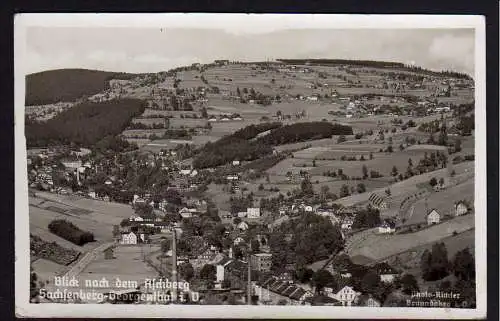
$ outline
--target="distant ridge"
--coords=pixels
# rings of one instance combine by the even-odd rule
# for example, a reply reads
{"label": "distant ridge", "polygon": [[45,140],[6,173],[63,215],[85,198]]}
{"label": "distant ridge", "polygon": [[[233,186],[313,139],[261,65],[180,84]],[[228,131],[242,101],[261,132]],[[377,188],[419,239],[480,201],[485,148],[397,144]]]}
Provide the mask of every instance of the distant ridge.
{"label": "distant ridge", "polygon": [[51,70],[27,75],[25,80],[26,82],[26,90],[25,103],[27,106],[49,104],[61,101],[73,101],[87,95],[93,95],[109,88],[109,80],[114,79],[129,79],[138,75],[134,74],[83,69],[60,69],[56,70]]}
{"label": "distant ridge", "polygon": [[419,73],[437,76],[442,76],[463,79],[472,79],[472,77],[468,74],[451,71],[435,71],[422,68],[423,67],[408,65],[403,63],[397,62],[378,61],[366,60],[331,59],[277,59],[277,61],[287,64],[299,64],[322,65],[348,65],[377,68],[392,68],[407,71],[419,72]]}

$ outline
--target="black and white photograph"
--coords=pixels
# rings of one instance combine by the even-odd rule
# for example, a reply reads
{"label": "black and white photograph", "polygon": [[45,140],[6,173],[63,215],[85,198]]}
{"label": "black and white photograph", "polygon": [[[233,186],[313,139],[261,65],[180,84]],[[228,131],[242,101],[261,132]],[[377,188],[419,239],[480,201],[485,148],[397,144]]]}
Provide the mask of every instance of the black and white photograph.
{"label": "black and white photograph", "polygon": [[486,316],[486,103],[485,22],[480,16],[270,14],[19,14],[15,20],[15,56],[16,314],[33,317],[289,317],[372,318],[376,317],[469,319]]}

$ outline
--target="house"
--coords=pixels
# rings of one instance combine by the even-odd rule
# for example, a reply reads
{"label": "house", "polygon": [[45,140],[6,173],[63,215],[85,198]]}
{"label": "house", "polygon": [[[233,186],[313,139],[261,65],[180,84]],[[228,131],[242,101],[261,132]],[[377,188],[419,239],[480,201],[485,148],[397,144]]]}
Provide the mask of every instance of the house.
{"label": "house", "polygon": [[283,207],[282,205],[279,209],[279,212],[280,216],[286,215],[286,214],[288,211],[289,210],[288,206],[283,205]]}
{"label": "house", "polygon": [[[333,291],[329,293],[328,297],[329,296],[339,301],[340,301],[343,306],[352,306],[353,304],[361,294],[361,293],[356,291],[350,286],[346,285],[337,292],[335,294]],[[328,290],[327,293],[329,292]]]}
{"label": "house", "polygon": [[145,220],[141,217],[136,215],[132,215],[129,217],[129,221],[134,222],[141,222]]}
{"label": "house", "polygon": [[426,216],[427,220],[427,224],[429,225],[436,224],[440,223],[440,214],[435,210],[437,209],[432,209]]}
{"label": "house", "polygon": [[260,272],[268,272],[271,270],[272,262],[272,254],[270,253],[257,253],[251,255],[250,260],[251,268]]}
{"label": "house", "polygon": [[249,227],[247,223],[243,221],[241,222],[237,225],[237,227],[238,229],[243,232],[244,231],[248,230],[248,226]]}
{"label": "house", "polygon": [[395,279],[399,274],[394,268],[387,263],[386,262],[382,262],[375,265],[373,267],[376,271],[376,273],[380,275],[380,281],[384,283],[393,283]]}
{"label": "house", "polygon": [[247,208],[247,217],[251,219],[254,218],[259,218],[261,216],[260,209],[261,208]]}
{"label": "house", "polygon": [[136,245],[138,241],[138,239],[137,235],[133,232],[125,233],[127,232],[123,233],[122,232],[122,237],[120,241],[120,244],[129,245]]}
{"label": "house", "polygon": [[159,209],[163,211],[164,212],[168,211],[167,210],[168,203],[164,198],[161,202],[160,200],[159,206],[158,204]]}
{"label": "house", "polygon": [[457,201],[459,202],[455,203],[455,216],[459,216],[467,214],[469,210],[468,205],[463,201]]}
{"label": "house", "polygon": [[240,165],[240,161],[238,160],[233,160],[232,163],[233,166],[237,166]]}
{"label": "house", "polygon": [[234,181],[239,179],[238,175],[228,175],[227,174],[226,179],[230,181]]}
{"label": "house", "polygon": [[216,122],[217,120],[217,118],[213,116],[209,118],[208,121],[211,122]]}
{"label": "house", "polygon": [[179,214],[180,214],[182,218],[190,218],[194,215],[193,214],[188,208],[185,207],[180,210],[179,209]]}
{"label": "house", "polygon": [[216,264],[216,282],[222,282],[225,280],[226,268],[228,264],[232,262],[232,259],[227,257],[224,257],[222,260],[217,263]]}
{"label": "house", "polygon": [[371,294],[362,294],[358,299],[358,304],[359,306],[370,307],[381,307],[381,302],[373,297]]}
{"label": "house", "polygon": [[247,212],[238,212],[237,215],[239,218],[243,218],[247,217]]}
{"label": "house", "polygon": [[308,95],[307,100],[312,101],[318,101],[318,97],[316,96],[309,96]]}
{"label": "house", "polygon": [[313,296],[311,292],[293,284],[279,280],[276,276],[271,276],[262,282],[258,282],[254,287],[254,292],[259,298],[260,302],[272,304],[278,304],[278,302],[285,302],[289,305],[302,305],[309,298]]}
{"label": "house", "polygon": [[351,230],[354,221],[352,217],[344,217],[341,223],[341,229],[344,230]]}
{"label": "house", "polygon": [[214,60],[214,63],[219,66],[227,65],[229,64],[229,60]]}
{"label": "house", "polygon": [[378,228],[378,233],[381,234],[390,234],[395,233],[396,229],[395,228],[395,224],[392,222],[385,220]]}
{"label": "house", "polygon": [[237,245],[244,242],[246,241],[241,237],[236,237],[233,242],[234,245]]}
{"label": "house", "polygon": [[293,277],[291,273],[284,271],[286,272],[283,272],[277,276],[276,275],[277,280],[285,282],[289,282],[287,283],[292,284],[293,282]]}
{"label": "house", "polygon": [[305,212],[313,212],[313,207],[309,205],[303,205],[302,208]]}

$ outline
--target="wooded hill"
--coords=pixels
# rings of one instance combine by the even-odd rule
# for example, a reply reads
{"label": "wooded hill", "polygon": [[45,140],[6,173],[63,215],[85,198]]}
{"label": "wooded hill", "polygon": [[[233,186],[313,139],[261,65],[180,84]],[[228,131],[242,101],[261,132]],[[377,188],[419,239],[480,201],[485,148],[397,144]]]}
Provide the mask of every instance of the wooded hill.
{"label": "wooded hill", "polygon": [[144,113],[145,105],[142,100],[132,99],[121,99],[98,103],[82,103],[64,111],[45,122],[27,121],[25,125],[25,132],[28,147],[35,147],[73,143],[81,146],[91,147],[106,137],[120,134],[129,124],[133,118]]}
{"label": "wooded hill", "polygon": [[[305,122],[282,126],[281,123],[266,123],[248,126],[237,131],[231,135],[226,136],[213,143],[207,143],[200,151],[193,161],[193,166],[197,168],[202,168],[213,167],[226,164],[232,160],[251,161],[262,157],[272,153],[272,147],[278,145],[332,137],[334,135],[352,135],[352,127],[324,122]],[[266,135],[251,141],[259,134],[269,130],[271,131]]]}
{"label": "wooded hill", "polygon": [[26,89],[25,102],[26,106],[56,103],[61,101],[66,102],[74,101],[85,96],[90,96],[99,93],[109,88],[109,81],[112,79],[130,79],[138,75],[132,74],[82,69],[60,69],[41,72],[27,75],[25,80],[26,84]]}

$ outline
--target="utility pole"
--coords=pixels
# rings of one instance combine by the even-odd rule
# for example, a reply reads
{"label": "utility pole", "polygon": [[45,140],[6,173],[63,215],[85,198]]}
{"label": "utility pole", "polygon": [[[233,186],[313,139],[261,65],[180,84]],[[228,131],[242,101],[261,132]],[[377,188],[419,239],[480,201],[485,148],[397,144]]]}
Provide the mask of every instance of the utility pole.
{"label": "utility pole", "polygon": [[173,230],[172,245],[172,284],[176,284],[175,288],[173,285],[171,294],[172,296],[171,301],[172,299],[172,303],[175,303],[177,300],[177,264],[176,243],[176,229],[174,226]]}
{"label": "utility pole", "polygon": [[247,305],[251,305],[251,253],[250,249],[246,252],[248,253],[247,258],[247,299]]}

